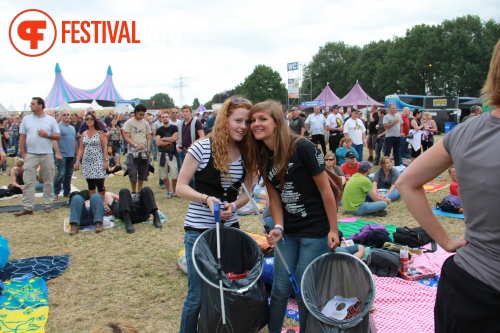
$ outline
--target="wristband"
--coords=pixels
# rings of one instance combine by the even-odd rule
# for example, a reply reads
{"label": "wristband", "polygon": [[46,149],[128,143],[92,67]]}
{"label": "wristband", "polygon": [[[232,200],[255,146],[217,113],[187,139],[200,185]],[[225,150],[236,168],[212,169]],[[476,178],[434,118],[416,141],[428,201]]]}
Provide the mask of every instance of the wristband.
{"label": "wristband", "polygon": [[138,146],[137,142],[134,146],[136,149]]}
{"label": "wristband", "polygon": [[0,147],[0,151],[3,151],[3,149],[4,148]]}
{"label": "wristband", "polygon": [[208,198],[211,196],[207,195],[206,194],[205,203],[206,204],[208,204]]}
{"label": "wristband", "polygon": [[80,163],[80,160],[76,160],[76,163]]}
{"label": "wristband", "polygon": [[274,229],[279,229],[281,232],[282,234],[284,230],[282,225],[278,224],[275,224]]}
{"label": "wristband", "polygon": [[233,208],[233,212],[236,212],[237,208],[235,202],[232,202],[230,203]]}

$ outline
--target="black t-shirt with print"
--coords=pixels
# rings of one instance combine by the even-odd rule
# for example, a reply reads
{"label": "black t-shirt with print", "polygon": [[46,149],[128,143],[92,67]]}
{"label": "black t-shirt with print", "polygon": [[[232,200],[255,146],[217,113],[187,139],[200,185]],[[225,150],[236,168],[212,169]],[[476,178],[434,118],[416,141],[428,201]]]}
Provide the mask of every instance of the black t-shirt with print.
{"label": "black t-shirt with print", "polygon": [[[319,238],[326,237],[330,229],[329,223],[323,203],[321,195],[314,181],[313,176],[319,174],[325,170],[325,162],[322,153],[310,142],[304,139],[297,141],[295,151],[289,162],[285,178],[283,190],[281,196],[284,218],[284,225],[285,233],[289,235],[310,238]],[[276,171],[272,166],[271,160],[268,166],[268,178],[275,189],[280,193],[280,182],[276,177]]]}
{"label": "black t-shirt with print", "polygon": [[[156,131],[156,136],[158,136],[158,134],[161,138],[170,137],[174,134],[178,132],[178,127],[174,125],[169,125],[168,127],[160,126]],[[158,148],[159,152],[163,152],[176,153],[176,146],[175,142],[172,142],[170,150],[166,151],[166,146],[159,146]]]}

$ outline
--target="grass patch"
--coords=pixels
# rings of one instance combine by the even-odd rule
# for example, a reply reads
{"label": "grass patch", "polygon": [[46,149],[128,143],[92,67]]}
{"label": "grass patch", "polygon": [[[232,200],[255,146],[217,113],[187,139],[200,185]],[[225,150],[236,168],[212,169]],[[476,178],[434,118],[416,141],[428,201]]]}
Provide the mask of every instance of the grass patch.
{"label": "grass patch", "polygon": [[[49,214],[39,210],[31,216],[15,217],[10,213],[1,214],[1,234],[8,239],[11,252],[10,260],[36,256],[72,254],[69,268],[60,277],[48,281],[50,308],[47,333],[72,333],[91,332],[98,327],[111,320],[127,320],[141,332],[178,332],[180,315],[187,289],[187,277],[177,265],[177,253],[182,249],[184,236],[183,223],[188,204],[184,199],[177,198],[165,199],[166,191],[159,189],[156,175],[152,175],[146,185],[152,188],[159,208],[168,218],[161,232],[149,224],[135,225],[135,234],[126,234],[124,227],[105,230],[102,234],[82,232],[72,238],[63,232],[63,219],[69,216],[69,208],[61,208]],[[403,202],[399,200],[388,206],[386,218],[374,217],[368,219],[381,224],[392,224],[412,227],[418,225],[408,212]],[[452,237],[464,237],[464,220],[442,217],[437,217]],[[116,193],[123,187],[131,188],[127,177],[107,178],[105,183],[107,190]],[[245,216],[240,219],[242,229],[257,233],[263,233],[257,216]],[[449,193],[447,189],[427,194],[428,202],[433,206]],[[86,189],[87,185],[78,170],[72,183],[80,189]],[[22,204],[21,198],[0,202],[2,206]],[[9,185],[10,177],[1,177],[0,186]],[[442,178],[434,180],[438,184],[444,179],[450,184],[450,179],[446,173]],[[286,326],[298,326],[297,322],[286,318]],[[14,161],[8,158],[9,171]],[[338,218],[349,217],[341,212]],[[37,198],[35,203],[42,203],[42,198]]]}

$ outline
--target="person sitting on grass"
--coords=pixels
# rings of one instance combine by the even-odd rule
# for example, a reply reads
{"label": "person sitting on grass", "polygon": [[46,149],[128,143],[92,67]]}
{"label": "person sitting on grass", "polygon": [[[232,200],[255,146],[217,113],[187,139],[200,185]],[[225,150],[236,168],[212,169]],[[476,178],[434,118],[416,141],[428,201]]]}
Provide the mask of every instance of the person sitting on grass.
{"label": "person sitting on grass", "polygon": [[[24,183],[23,177],[24,173],[24,159],[15,157],[14,162],[14,166],[9,173],[11,178],[11,183],[8,187],[9,196],[23,193]],[[37,183],[35,186],[35,192],[43,192],[43,184]]]}
{"label": "person sitting on grass", "polygon": [[337,158],[337,165],[340,166],[345,163],[347,162],[347,154],[348,152],[352,152],[356,158],[357,159],[359,159],[359,155],[355,148],[353,147],[352,146],[352,139],[348,137],[343,137],[345,138],[342,138],[339,144],[339,148],[335,149],[335,154]]}
{"label": "person sitting on grass", "polygon": [[340,177],[342,181],[342,185],[344,186],[346,182],[346,178],[343,171],[342,170],[336,163],[336,157],[334,153],[330,152],[325,155],[325,161],[326,169],[330,170],[331,171],[335,174]]}
{"label": "person sitting on grass", "polygon": [[107,147],[108,153],[108,167],[106,171],[107,174],[111,174],[119,171],[123,169],[122,168],[120,162],[120,155],[116,152],[116,148],[113,144],[109,143]]}
{"label": "person sitting on grass", "polygon": [[348,182],[350,178],[358,172],[358,169],[360,164],[361,163],[356,161],[356,154],[350,151],[345,155],[346,160],[347,161],[340,166],[340,167],[343,172],[346,179],[346,182]]}
{"label": "person sitting on grass", "polygon": [[[383,216],[387,215],[387,211],[384,209],[391,203],[390,199],[378,196],[373,187],[372,183],[368,177],[372,166],[368,161],[362,161],[359,165],[359,171],[354,175],[350,179],[345,186],[342,198],[343,207],[347,214],[352,214],[356,216],[362,216],[371,214],[375,216]],[[373,202],[367,202],[366,199],[368,195]]]}
{"label": "person sitting on grass", "polygon": [[453,195],[460,197],[459,189],[457,180],[456,175],[456,170],[454,166],[451,166],[448,170],[448,172],[452,181],[451,185],[450,186],[450,194]]}
{"label": "person sitting on grass", "polygon": [[380,159],[380,168],[374,175],[373,188],[376,193],[378,189],[384,189],[388,191],[384,196],[388,198],[392,201],[397,201],[401,196],[395,186],[396,181],[399,177],[399,172],[393,167],[390,157],[385,156]]}

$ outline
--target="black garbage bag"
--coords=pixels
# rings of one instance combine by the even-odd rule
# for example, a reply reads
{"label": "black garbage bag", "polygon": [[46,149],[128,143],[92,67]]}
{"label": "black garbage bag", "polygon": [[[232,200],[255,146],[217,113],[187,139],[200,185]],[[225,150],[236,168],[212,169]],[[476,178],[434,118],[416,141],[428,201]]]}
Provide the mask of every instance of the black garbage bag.
{"label": "black garbage bag", "polygon": [[[228,332],[247,333],[259,332],[268,322],[268,305],[265,287],[261,277],[263,269],[263,256],[259,245],[249,236],[241,230],[234,228],[220,227],[220,233],[221,242],[220,247],[224,296],[226,323],[224,328],[222,317],[219,283],[219,276],[217,268],[217,240],[215,228],[205,231],[196,241],[193,248],[193,260],[196,271],[204,281],[198,329],[200,333]],[[234,280],[227,277],[228,272],[237,275],[242,274],[246,276]]]}
{"label": "black garbage bag", "polygon": [[[303,275],[301,286],[303,300],[310,313],[307,323],[307,332],[340,333],[361,333],[374,332],[374,322],[370,318],[369,310],[375,298],[375,291],[373,277],[367,266],[359,259],[349,254],[343,253],[329,253],[316,258],[306,269]],[[359,312],[348,319],[339,320],[326,316],[321,312],[327,303],[336,296],[341,296],[345,298],[357,297],[361,303],[359,307]]]}

